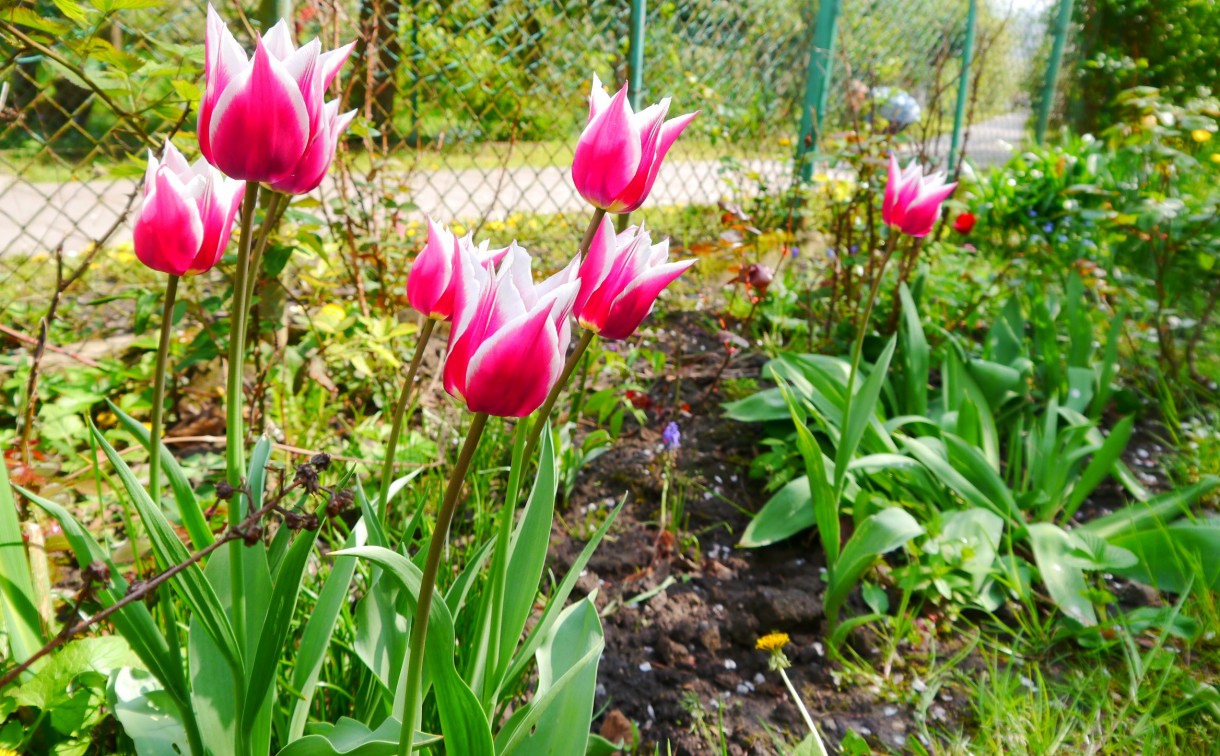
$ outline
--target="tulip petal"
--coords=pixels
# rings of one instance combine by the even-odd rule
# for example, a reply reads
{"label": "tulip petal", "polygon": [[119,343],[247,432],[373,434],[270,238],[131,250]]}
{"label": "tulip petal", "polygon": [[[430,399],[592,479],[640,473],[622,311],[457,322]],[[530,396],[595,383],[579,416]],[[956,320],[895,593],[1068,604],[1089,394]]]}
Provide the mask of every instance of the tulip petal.
{"label": "tulip petal", "polygon": [[291,34],[285,21],[282,17],[271,29],[262,36],[262,43],[266,48],[268,52],[282,62],[288,61],[293,55],[296,49],[292,41]]}
{"label": "tulip petal", "polygon": [[354,49],[356,43],[354,41],[337,49],[323,53],[319,57],[317,63],[317,69],[321,73],[323,89],[329,88],[335,77]]}
{"label": "tulip petal", "polygon": [[590,120],[580,137],[573,160],[572,173],[574,184],[584,198],[597,207],[610,208],[618,196],[631,182],[639,168],[642,154],[641,133],[632,121],[626,98],[628,88],[624,86],[604,109]]}
{"label": "tulip petal", "polygon": [[608,216],[603,216],[595,233],[579,271],[580,289],[577,296],[574,309],[579,315],[592,294],[604,281],[608,273],[616,248],[616,235],[614,231],[613,224]]}
{"label": "tulip petal", "polygon": [[894,225],[893,212],[899,192],[902,187],[902,173],[895,154],[891,152],[889,157],[888,176],[883,199],[882,214],[883,222],[888,225]]}
{"label": "tulip petal", "polygon": [[197,129],[202,154],[211,162],[212,156],[210,145],[210,125],[213,108],[228,84],[248,66],[248,57],[215,10],[209,2],[207,14],[207,24],[205,40],[205,90],[200,106]]}
{"label": "tulip petal", "polygon": [[609,106],[611,99],[598,77],[594,72],[592,79],[592,84],[589,99],[589,114],[587,123],[592,121],[596,116],[602,112]]}
{"label": "tulip petal", "polygon": [[213,173],[206,181],[206,187],[198,205],[203,229],[203,235],[199,250],[186,273],[192,275],[205,272],[215,266],[221,259],[232,234],[233,225],[244,195],[245,183],[225,177],[213,168]]}
{"label": "tulip petal", "polygon": [[653,186],[667,152],[686,127],[701,111],[679,116],[662,124],[659,130],[653,151],[645,151],[643,161],[647,166],[646,172],[643,165],[629,186],[620,193],[618,201],[610,208],[612,212],[621,213],[631,212],[639,208],[647,198]]}
{"label": "tulip petal", "polygon": [[302,157],[310,138],[308,110],[298,86],[279,61],[264,48],[260,39],[252,66],[228,84],[212,112],[209,138],[212,154],[210,161],[229,176],[238,179],[270,182],[290,172]]}
{"label": "tulip petal", "polygon": [[442,319],[453,317],[456,273],[455,242],[454,235],[444,226],[436,223],[428,216],[427,221],[428,233],[427,242],[412,264],[407,278],[407,297],[412,307],[425,316]]}
{"label": "tulip petal", "polygon": [[632,335],[643,320],[652,310],[661,291],[695,263],[697,259],[690,259],[661,265],[651,269],[631,283],[611,304],[607,322],[600,332],[603,338],[614,340],[626,339]]}
{"label": "tulip petal", "polygon": [[559,353],[558,332],[550,308],[538,308],[507,323],[482,344],[470,360],[467,372],[466,390],[463,395],[470,410],[509,417],[523,417],[533,412],[543,403],[562,370],[564,357]]}
{"label": "tulip petal", "polygon": [[340,101],[334,100],[326,105],[316,135],[291,173],[272,182],[272,189],[291,194],[306,194],[317,188],[323,181],[335,156],[339,137],[355,117],[356,111],[351,111],[342,115],[336,114]]}
{"label": "tulip petal", "polygon": [[152,184],[145,187],[144,203],[133,228],[133,246],[138,259],[150,268],[173,275],[183,275],[189,270],[203,240],[204,230],[196,203],[185,196],[185,186],[167,166],[156,169]]}

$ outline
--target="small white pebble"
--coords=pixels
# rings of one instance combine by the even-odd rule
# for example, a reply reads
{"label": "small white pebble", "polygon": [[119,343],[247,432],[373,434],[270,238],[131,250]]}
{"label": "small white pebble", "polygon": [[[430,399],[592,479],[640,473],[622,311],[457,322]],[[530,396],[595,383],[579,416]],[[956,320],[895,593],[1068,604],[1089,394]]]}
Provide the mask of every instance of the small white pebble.
{"label": "small white pebble", "polygon": [[739,695],[747,695],[753,690],[752,686],[747,683],[742,682],[744,683],[740,683],[736,686],[736,690]]}
{"label": "small white pebble", "polygon": [[898,712],[898,708],[894,706],[886,706],[883,710],[884,715],[888,717],[895,716]]}
{"label": "small white pebble", "polygon": [[652,667],[649,662],[645,661],[639,665],[639,670],[646,673],[651,671]]}
{"label": "small white pebble", "polygon": [[760,672],[756,673],[753,679],[755,685],[759,685],[764,684],[766,677]]}
{"label": "small white pebble", "polygon": [[731,659],[724,659],[724,667],[729,670],[736,670],[737,666],[735,661]]}
{"label": "small white pebble", "polygon": [[650,703],[647,708],[648,715],[650,722],[656,718],[655,711],[652,705]]}
{"label": "small white pebble", "polygon": [[813,644],[813,648],[819,657],[824,657],[824,647],[821,642],[815,641]]}

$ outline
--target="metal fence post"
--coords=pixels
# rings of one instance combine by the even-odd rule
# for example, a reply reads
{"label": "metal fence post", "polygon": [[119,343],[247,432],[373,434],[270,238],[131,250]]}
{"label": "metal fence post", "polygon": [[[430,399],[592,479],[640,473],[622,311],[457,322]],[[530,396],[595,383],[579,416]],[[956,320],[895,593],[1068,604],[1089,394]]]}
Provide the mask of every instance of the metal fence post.
{"label": "metal fence post", "polygon": [[834,48],[841,0],[820,0],[815,22],[813,42],[807,71],[806,88],[796,155],[802,181],[812,178],[812,163],[805,160],[807,153],[815,151],[819,140],[830,88]]}
{"label": "metal fence post", "polygon": [[[630,29],[628,59],[628,77],[629,101],[633,109],[637,112],[641,109],[643,80],[645,35],[646,0],[631,0],[630,11]],[[615,228],[620,233],[628,227],[630,213],[622,213],[615,218]]]}
{"label": "metal fence post", "polygon": [[952,136],[946,167],[947,171],[951,173],[956,162],[961,145],[964,126],[967,102],[969,95],[969,76],[973,57],[977,23],[977,0],[970,0],[966,24],[966,34],[963,46],[960,75]]}
{"label": "metal fence post", "polygon": [[1035,134],[1036,143],[1043,144],[1054,99],[1058,77],[1072,15],[1073,0],[1060,0],[1054,40],[1042,94]]}

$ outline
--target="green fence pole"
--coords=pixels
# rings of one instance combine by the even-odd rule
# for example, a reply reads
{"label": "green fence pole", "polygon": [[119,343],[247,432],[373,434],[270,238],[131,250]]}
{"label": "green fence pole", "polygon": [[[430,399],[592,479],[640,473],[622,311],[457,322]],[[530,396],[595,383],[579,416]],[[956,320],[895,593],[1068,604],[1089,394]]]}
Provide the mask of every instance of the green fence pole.
{"label": "green fence pole", "polygon": [[952,137],[946,167],[947,171],[952,172],[957,160],[959,150],[961,146],[966,113],[967,101],[969,97],[969,76],[973,58],[977,21],[977,0],[970,0],[966,24],[966,34],[963,46],[960,74]]}
{"label": "green fence pole", "polygon": [[293,5],[292,0],[262,0],[258,15],[264,32],[273,26],[282,19],[290,23],[293,16]]}
{"label": "green fence pole", "polygon": [[632,0],[630,14],[630,31],[628,65],[629,99],[633,108],[638,112],[641,106],[643,80],[645,33],[646,0]]}
{"label": "green fence pole", "polygon": [[1055,36],[1043,89],[1035,135],[1037,144],[1043,144],[1046,132],[1067,37],[1073,9],[1073,0],[1060,0]]}
{"label": "green fence pole", "polygon": [[812,163],[805,160],[807,153],[816,151],[827,103],[831,80],[834,48],[841,0],[820,0],[815,23],[813,42],[807,71],[806,88],[796,155],[802,181],[812,178]]}
{"label": "green fence pole", "polygon": [[[645,35],[646,0],[631,0],[630,13],[630,30],[628,60],[629,103],[637,113],[641,109],[643,80]],[[630,212],[616,216],[615,226],[619,233],[628,227]]]}

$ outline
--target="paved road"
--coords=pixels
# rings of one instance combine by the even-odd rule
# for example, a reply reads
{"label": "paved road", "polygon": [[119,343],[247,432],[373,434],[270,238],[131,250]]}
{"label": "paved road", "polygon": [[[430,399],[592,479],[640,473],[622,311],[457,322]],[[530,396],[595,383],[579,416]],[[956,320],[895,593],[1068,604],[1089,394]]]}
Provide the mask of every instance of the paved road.
{"label": "paved road", "polygon": [[[125,179],[101,179],[82,182],[29,184],[0,174],[0,255],[49,251],[62,241],[66,252],[77,251],[110,227],[123,209],[136,183]],[[501,218],[514,211],[549,213],[581,209],[584,203],[572,186],[567,167],[523,167],[507,169],[420,172],[411,178],[411,197],[422,211],[444,219],[484,217]],[[718,161],[666,162],[659,173],[649,204],[713,204],[729,191]],[[998,164],[1023,140],[1027,113],[1013,113],[972,126],[967,143],[967,153],[980,168]],[[781,160],[744,161],[747,169],[767,178],[772,186],[785,186],[790,179],[791,166]],[[948,137],[941,137],[932,151],[942,155],[948,151]],[[122,229],[118,238],[129,238],[130,230]],[[333,194],[334,186],[324,186],[321,191]]]}

